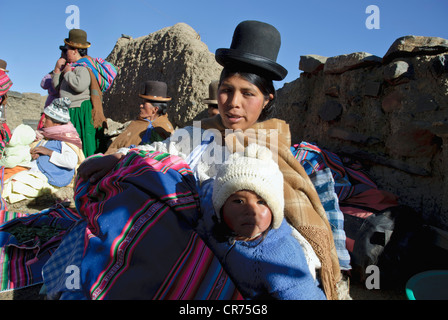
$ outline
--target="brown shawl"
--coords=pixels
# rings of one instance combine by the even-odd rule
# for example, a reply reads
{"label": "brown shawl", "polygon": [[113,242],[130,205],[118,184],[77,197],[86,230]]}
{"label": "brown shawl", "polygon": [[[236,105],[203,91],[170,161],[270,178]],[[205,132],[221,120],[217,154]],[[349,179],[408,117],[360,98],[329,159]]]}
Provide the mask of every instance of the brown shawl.
{"label": "brown shawl", "polygon": [[92,117],[94,128],[107,128],[107,120],[104,114],[103,107],[103,95],[98,82],[94,74],[90,68],[86,67],[89,72],[91,80],[90,89],[90,97],[92,105]]}
{"label": "brown shawl", "polygon": [[245,131],[225,135],[225,129],[219,115],[202,121],[201,125],[203,129],[216,129],[220,131],[225,140],[226,147],[231,151],[240,150],[249,143],[254,142],[265,145],[275,154],[275,149],[278,149],[277,160],[284,177],[285,215],[289,223],[303,235],[311,245],[319,258],[322,266],[320,274],[324,290],[328,299],[334,300],[338,299],[336,286],[341,278],[340,268],[331,228],[324,209],[317,193],[312,183],[301,164],[296,160],[290,150],[291,140],[289,125],[281,119],[271,119],[263,122],[257,123]]}
{"label": "brown shawl", "polygon": [[[115,152],[119,149],[123,147],[128,147],[131,145],[138,145],[141,143],[143,135],[148,127],[148,121],[142,119],[138,119],[131,122],[127,128],[116,138],[114,140],[108,149],[104,154],[111,154]],[[159,134],[162,139],[168,138],[174,130],[173,126],[166,115],[162,115],[151,122],[153,126],[155,131]]]}

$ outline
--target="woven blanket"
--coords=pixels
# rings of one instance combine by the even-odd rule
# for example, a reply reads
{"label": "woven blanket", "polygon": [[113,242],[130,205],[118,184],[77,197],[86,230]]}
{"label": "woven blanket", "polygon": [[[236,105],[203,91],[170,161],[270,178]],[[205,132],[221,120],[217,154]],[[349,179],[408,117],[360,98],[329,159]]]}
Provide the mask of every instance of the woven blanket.
{"label": "woven blanket", "polygon": [[72,67],[81,66],[91,69],[97,80],[101,90],[103,93],[108,90],[111,86],[117,74],[117,67],[111,63],[100,58],[94,58],[86,56],[71,64]]}
{"label": "woven blanket", "polygon": [[[30,214],[5,211],[0,211],[0,291],[22,288],[36,284],[42,283],[42,268],[49,258],[59,245],[62,238],[71,225],[80,218],[76,211],[60,206],[44,210],[38,213]],[[47,238],[38,236],[39,233],[33,233],[32,237],[27,238],[27,230],[31,228],[44,231],[49,228],[54,231],[49,233],[50,237]],[[21,239],[17,234],[20,228]]]}
{"label": "woven blanket", "polygon": [[13,84],[9,77],[4,71],[0,71],[0,96],[2,96],[7,93]]}
{"label": "woven blanket", "polygon": [[1,123],[0,126],[0,153],[3,153],[3,151],[6,146],[9,142],[11,138],[12,135],[10,130],[7,124],[5,123]]}
{"label": "woven blanket", "polygon": [[340,202],[352,196],[373,188],[373,189],[377,189],[376,185],[365,173],[360,170],[355,170],[344,165],[340,157],[336,154],[324,149],[322,149],[311,143],[302,141],[300,144],[292,145],[291,150],[296,159],[300,162],[305,169],[308,175],[316,171],[322,170],[328,167],[332,172],[335,184],[335,189]]}
{"label": "woven blanket", "polygon": [[327,168],[313,172],[309,175],[312,182],[315,187],[326,213],[333,233],[333,236],[341,270],[351,270],[350,259],[350,255],[346,247],[346,236],[344,226],[344,215],[339,206],[338,198],[335,191],[334,182],[331,170]]}
{"label": "woven blanket", "polygon": [[[73,228],[43,270],[45,285],[50,297],[64,299],[201,299],[242,299],[240,295],[216,258],[200,238],[183,219],[194,219],[199,213],[198,195],[193,174],[187,164],[180,158],[166,153],[134,150],[130,152],[97,185],[90,185],[87,181],[77,180],[75,188],[75,200],[78,211],[82,213],[85,225]],[[79,286],[74,285],[68,288],[66,284],[67,276],[64,271],[68,267],[79,270]]]}

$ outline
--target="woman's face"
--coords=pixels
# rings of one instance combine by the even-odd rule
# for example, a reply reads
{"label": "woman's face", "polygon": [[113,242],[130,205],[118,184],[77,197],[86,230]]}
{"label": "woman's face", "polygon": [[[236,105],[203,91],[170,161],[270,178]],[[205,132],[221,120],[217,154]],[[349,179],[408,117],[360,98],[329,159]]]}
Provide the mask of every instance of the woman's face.
{"label": "woman's face", "polygon": [[146,100],[144,100],[140,105],[140,112],[139,116],[144,119],[154,120],[157,116],[157,114],[158,108],[153,106],[150,101]]}
{"label": "woman's face", "polygon": [[43,124],[43,127],[46,128],[52,127],[55,126],[60,125],[60,123],[57,123],[53,121],[53,119],[46,115],[45,116]]}
{"label": "woman's face", "polygon": [[69,46],[67,46],[66,55],[66,59],[69,63],[73,63],[79,60],[81,57],[78,52],[77,49],[73,48]]}
{"label": "woman's face", "polygon": [[[246,130],[254,124],[256,123],[263,109],[270,100],[266,100],[263,94],[258,88],[258,87],[238,75],[233,75],[223,80],[218,90],[218,107],[222,120],[223,124],[226,128],[235,130],[237,129]],[[269,98],[273,99],[272,93]]]}
{"label": "woman's face", "polygon": [[237,234],[239,239],[249,239],[255,237],[268,229],[272,221],[272,213],[266,202],[254,192],[246,190],[242,190],[234,193],[227,199],[222,208],[223,219],[227,226]]}
{"label": "woman's face", "polygon": [[214,105],[209,105],[207,110],[208,112],[208,116],[211,117],[215,116],[215,115],[219,114],[219,111],[216,104]]}

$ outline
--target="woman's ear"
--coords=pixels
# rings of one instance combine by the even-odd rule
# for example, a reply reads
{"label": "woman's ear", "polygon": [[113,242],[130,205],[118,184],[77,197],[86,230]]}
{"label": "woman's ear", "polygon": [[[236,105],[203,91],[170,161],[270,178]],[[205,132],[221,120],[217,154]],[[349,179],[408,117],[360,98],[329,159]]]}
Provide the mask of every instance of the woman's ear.
{"label": "woman's ear", "polygon": [[269,94],[267,101],[266,99],[263,106],[263,110],[265,108],[268,103],[274,99],[274,95],[272,94],[273,93]]}

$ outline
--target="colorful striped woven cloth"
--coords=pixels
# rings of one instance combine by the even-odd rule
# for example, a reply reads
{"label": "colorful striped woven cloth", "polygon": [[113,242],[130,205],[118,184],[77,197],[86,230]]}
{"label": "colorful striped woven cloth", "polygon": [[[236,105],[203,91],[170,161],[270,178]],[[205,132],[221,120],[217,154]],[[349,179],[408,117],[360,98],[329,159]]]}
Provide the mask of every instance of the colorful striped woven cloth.
{"label": "colorful striped woven cloth", "polygon": [[[0,291],[17,289],[37,284],[42,283],[42,268],[52,254],[58,247],[63,236],[73,223],[80,218],[75,211],[61,206],[56,208],[47,209],[35,214],[28,214],[5,211],[0,211]],[[56,230],[54,234],[50,239],[44,240],[36,236],[25,242],[19,241],[13,230],[19,227],[28,228],[34,228],[51,227]]]}
{"label": "colorful striped woven cloth", "polygon": [[0,96],[2,96],[7,93],[13,84],[9,77],[4,71],[0,70]]}
{"label": "colorful striped woven cloth", "polygon": [[292,146],[291,150],[296,159],[301,163],[314,185],[326,212],[331,227],[340,264],[342,270],[347,270],[351,269],[350,256],[347,247],[347,240],[344,225],[344,214],[338,204],[349,199],[370,189],[377,189],[376,184],[362,171],[349,168],[344,165],[340,157],[336,154],[321,148],[311,143],[302,141],[301,143]]}
{"label": "colorful striped woven cloth", "polygon": [[81,66],[86,67],[92,70],[97,80],[101,90],[103,93],[108,90],[111,86],[117,74],[117,67],[111,63],[100,58],[93,58],[86,56],[76,62],[71,64],[72,67]]}
{"label": "colorful striped woven cloth", "polygon": [[11,138],[11,132],[7,124],[5,123],[1,123],[0,126],[0,154],[3,154],[3,151],[5,147],[9,142]]}
{"label": "colorful striped woven cloth", "polygon": [[308,175],[316,171],[322,170],[328,167],[332,172],[335,184],[335,189],[340,202],[356,194],[358,194],[369,189],[377,189],[376,185],[366,174],[359,170],[352,169],[344,165],[340,157],[336,154],[324,149],[322,149],[311,143],[302,141],[300,144],[292,145],[291,150],[296,159],[302,164]]}
{"label": "colorful striped woven cloth", "polygon": [[[234,285],[210,250],[183,219],[194,219],[199,213],[198,197],[194,177],[188,165],[180,158],[166,153],[143,151],[131,151],[95,186],[79,179],[76,183],[75,203],[87,223],[85,227],[72,230],[61,244],[62,255],[57,251],[44,267],[45,284],[51,296],[66,299],[161,299],[171,300],[178,299],[198,300],[213,299],[242,299]],[[78,289],[63,288],[67,275],[62,272],[68,266],[67,261],[80,270],[80,285]],[[74,256],[73,252],[77,249],[81,238],[83,252]],[[62,279],[52,279],[50,275],[59,269]]]}

